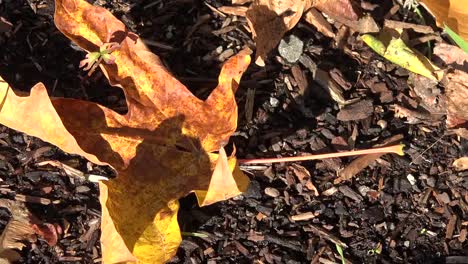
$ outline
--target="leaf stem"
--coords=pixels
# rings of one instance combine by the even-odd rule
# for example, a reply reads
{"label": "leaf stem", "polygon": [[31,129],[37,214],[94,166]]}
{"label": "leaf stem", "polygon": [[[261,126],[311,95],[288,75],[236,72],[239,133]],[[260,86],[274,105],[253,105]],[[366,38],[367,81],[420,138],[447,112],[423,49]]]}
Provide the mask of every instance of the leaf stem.
{"label": "leaf stem", "polygon": [[311,155],[299,156],[290,157],[274,158],[264,158],[246,159],[242,159],[238,160],[239,164],[250,164],[269,163],[292,162],[309,160],[313,160],[331,158],[362,155],[373,154],[377,154],[394,153],[403,156],[404,154],[403,150],[404,144],[394,145],[385,147],[375,148],[360,150],[347,151],[343,152],[331,153]]}

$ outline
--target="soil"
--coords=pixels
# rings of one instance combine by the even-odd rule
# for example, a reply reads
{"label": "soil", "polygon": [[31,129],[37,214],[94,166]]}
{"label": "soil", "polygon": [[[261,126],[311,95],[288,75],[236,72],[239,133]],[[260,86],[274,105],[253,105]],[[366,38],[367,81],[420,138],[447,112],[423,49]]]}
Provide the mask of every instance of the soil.
{"label": "soil", "polygon": [[[309,68],[302,63],[287,63],[275,50],[270,55],[264,69],[252,64],[243,78],[238,92],[239,120],[238,130],[232,138],[238,157],[272,157],[368,148],[396,135],[403,135],[407,156],[384,155],[350,180],[334,183],[337,173],[348,166],[354,158],[347,158],[286,164],[243,166],[252,181],[248,191],[240,197],[199,209],[192,194],[182,199],[179,220],[184,239],[177,254],[169,263],[338,263],[342,261],[335,245],[341,245],[347,263],[468,263],[468,247],[466,236],[468,226],[467,173],[454,171],[452,164],[455,159],[468,154],[468,142],[447,131],[443,118],[413,122],[394,116],[394,104],[419,106],[420,100],[416,99],[408,82],[409,73],[378,56],[353,35],[347,39],[348,51],[335,47],[333,42],[303,21],[286,35],[295,35],[304,42],[303,55],[309,58],[321,69],[342,80],[345,98],[363,102],[357,109],[343,108],[313,79]],[[43,161],[57,160],[83,172],[104,175],[113,174],[109,168],[96,166],[81,158],[64,153],[59,149],[37,139],[0,126],[0,198],[13,198],[18,194],[40,197],[59,202],[48,204],[27,202],[31,211],[43,221],[60,225],[63,231],[57,245],[52,247],[42,240],[27,244],[21,252],[21,263],[100,263],[99,228],[93,228],[99,220],[100,209],[96,184],[67,177],[61,169],[40,165]],[[210,0],[205,1],[191,0],[158,1],[140,0],[97,0],[89,2],[106,7],[142,38],[151,42],[149,46],[175,75],[200,98],[205,98],[216,83],[220,67],[227,57],[245,46],[254,48],[254,44],[245,28],[246,18],[221,15],[210,8],[231,5],[230,1]],[[124,113],[126,108],[122,91],[109,85],[99,69],[90,78],[77,67],[85,54],[57,30],[53,23],[54,0],[0,0],[0,16],[13,23],[13,34],[0,34],[0,75],[16,90],[28,91],[38,82],[44,83],[50,95],[90,100]],[[394,5],[391,1],[365,1],[376,5],[371,14],[379,24]],[[401,9],[389,18],[418,24],[416,14]],[[0,231],[11,217],[8,211],[0,208]],[[234,26],[232,30],[219,33],[226,25]],[[427,52],[427,45],[418,45],[420,51]],[[434,22],[425,14],[429,25]],[[306,91],[301,90],[305,79]]]}

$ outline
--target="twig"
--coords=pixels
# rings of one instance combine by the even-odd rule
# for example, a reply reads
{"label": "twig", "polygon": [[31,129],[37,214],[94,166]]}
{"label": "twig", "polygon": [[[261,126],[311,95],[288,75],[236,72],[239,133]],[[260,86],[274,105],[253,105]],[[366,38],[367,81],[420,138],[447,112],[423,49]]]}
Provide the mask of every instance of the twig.
{"label": "twig", "polygon": [[385,153],[394,153],[402,156],[404,155],[403,150],[404,144],[400,144],[386,147],[377,148],[361,150],[349,151],[334,153],[321,154],[289,157],[277,158],[269,158],[247,159],[240,159],[238,164],[248,164],[269,163],[292,162],[309,160],[313,160],[331,158],[362,155],[370,154]]}

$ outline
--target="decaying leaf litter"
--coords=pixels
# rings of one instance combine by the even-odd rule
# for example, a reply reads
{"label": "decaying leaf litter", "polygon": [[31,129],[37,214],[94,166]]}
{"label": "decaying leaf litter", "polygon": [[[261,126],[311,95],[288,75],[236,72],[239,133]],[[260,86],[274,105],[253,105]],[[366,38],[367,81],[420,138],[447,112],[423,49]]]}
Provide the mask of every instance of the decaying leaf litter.
{"label": "decaying leaf litter", "polygon": [[[314,163],[301,163],[304,169],[292,169],[293,164],[283,164],[272,166],[261,165],[245,168],[257,175],[244,199],[225,202],[241,207],[234,210],[225,204],[203,209],[185,208],[183,202],[181,219],[187,219],[186,212],[192,214],[191,221],[182,222],[184,231],[206,234],[205,239],[192,237],[183,241],[178,258],[190,257],[201,261],[227,259],[247,259],[250,255],[268,262],[293,260],[301,261],[305,258],[322,262],[328,260],[341,261],[333,243],[341,244],[346,258],[357,261],[367,258],[386,258],[392,261],[417,260],[437,252],[454,260],[467,245],[463,242],[466,190],[463,186],[463,178],[454,177],[452,162],[463,154],[463,142],[453,145],[457,141],[434,114],[421,106],[430,104],[434,94],[439,102],[440,88],[434,86],[428,95],[416,90],[417,85],[407,83],[407,73],[381,59],[353,38],[349,39],[345,27],[331,26],[341,38],[342,49],[336,49],[340,41],[332,43],[300,21],[299,26],[289,31],[305,44],[298,64],[290,65],[280,56],[271,53],[265,69],[252,68],[241,84],[238,99],[240,111],[238,131],[234,135],[238,157],[270,157],[280,154],[288,156],[298,153],[323,152],[369,147],[382,143],[384,139],[402,133],[407,141],[409,157],[401,158],[385,155],[351,182],[333,185],[335,171],[348,165],[351,159],[332,159]],[[193,11],[193,5],[176,2],[172,5],[133,6],[108,3],[127,26],[145,39],[149,36],[153,49],[188,87],[203,87],[194,92],[205,98],[211,92],[204,87],[215,86],[220,62],[240,50],[244,42],[252,46],[246,30],[247,24],[232,17],[224,17],[214,10],[223,3],[208,2],[209,6],[199,3]],[[43,58],[32,56],[22,65],[31,67],[37,77],[18,79],[6,77],[21,74],[20,70],[9,69],[4,77],[13,86],[28,89],[39,80],[59,95],[70,93],[69,97],[89,99],[111,106],[120,112],[123,107],[121,95],[112,90],[96,96],[95,84],[106,85],[102,75],[81,81],[63,83],[53,78]],[[254,107],[250,125],[246,124],[243,106],[247,89],[255,89]],[[419,124],[409,125],[391,115],[394,106],[409,119]],[[375,7],[373,13],[380,13],[382,17],[392,10],[392,5]],[[192,11],[189,21],[174,19],[182,10]],[[146,19],[151,25],[140,26],[131,19],[136,14]],[[69,57],[76,57],[78,62],[84,58],[84,53],[72,51],[67,45]],[[33,47],[38,49],[55,43],[43,43],[45,36],[40,36]],[[78,69],[65,71],[64,78],[77,78]],[[33,21],[51,6],[43,5],[33,16]],[[402,19],[405,12],[399,10],[391,19]],[[187,56],[171,57],[176,48]],[[158,21],[156,10],[169,16]],[[312,198],[315,185],[321,199]],[[369,254],[382,245],[383,250],[378,254]],[[356,98],[364,103],[353,104],[348,101]],[[412,220],[413,226],[401,226],[407,220]],[[318,76],[324,76],[329,79],[311,81]],[[337,87],[341,90],[328,91],[328,87]],[[411,214],[416,208],[421,208],[416,215]],[[360,121],[351,119],[361,114]],[[285,51],[289,45],[279,44]],[[362,70],[362,74],[357,77],[357,70]],[[428,213],[424,208],[435,208]],[[176,31],[178,26],[187,30]],[[291,36],[284,41],[291,43]],[[210,34],[214,29],[218,35]],[[444,108],[436,104],[435,109]]]}

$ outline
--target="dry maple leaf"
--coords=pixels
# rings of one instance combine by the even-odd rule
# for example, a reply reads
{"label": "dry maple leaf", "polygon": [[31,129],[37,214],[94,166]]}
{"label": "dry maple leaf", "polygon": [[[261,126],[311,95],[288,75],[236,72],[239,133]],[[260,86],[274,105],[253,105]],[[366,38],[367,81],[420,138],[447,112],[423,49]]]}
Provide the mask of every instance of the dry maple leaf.
{"label": "dry maple leaf", "polygon": [[454,31],[464,39],[468,41],[468,9],[466,8],[467,0],[421,0],[422,5],[435,17],[438,26],[442,28],[446,25]]}
{"label": "dry maple leaf", "polygon": [[55,0],[55,23],[58,29],[87,52],[95,52],[105,42],[117,42],[121,47],[112,53],[116,63],[99,65],[112,85],[121,87],[125,93],[128,109],[127,114],[121,115],[107,108],[94,103],[72,99],[49,98],[43,84],[34,85],[28,97],[17,96],[5,82],[0,82],[0,96],[2,103],[0,111],[0,123],[52,143],[67,152],[80,155],[97,164],[108,164],[117,170],[118,177],[100,185],[100,201],[102,206],[101,235],[103,263],[113,263],[137,261],[141,263],[162,263],[173,257],[181,240],[177,219],[178,204],[177,199],[195,190],[201,206],[235,196],[247,187],[248,179],[239,169],[234,154],[227,156],[223,148],[237,126],[237,106],[234,95],[242,74],[250,63],[249,51],[245,50],[228,60],[221,70],[218,85],[205,101],[198,99],[166,70],[157,56],[150,52],[137,36],[128,32],[124,25],[104,8],[92,6],[83,0]]}
{"label": "dry maple leaf", "polygon": [[275,48],[283,37],[285,33],[292,29],[298,23],[302,16],[309,8],[313,6],[323,12],[336,17],[344,18],[350,20],[357,20],[358,16],[354,10],[351,0],[290,0],[286,1],[270,0],[255,0],[250,6],[246,13],[246,18],[253,35],[256,45],[256,64],[260,66],[264,66],[266,57],[271,50]]}

